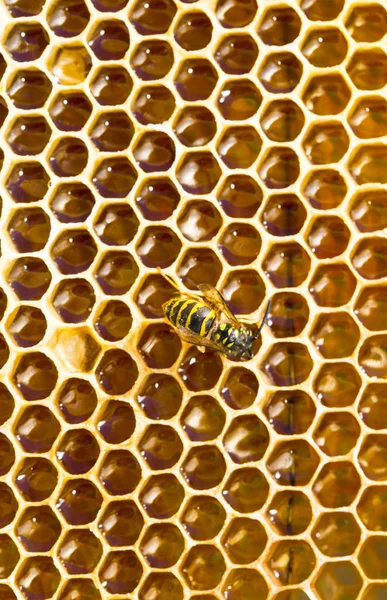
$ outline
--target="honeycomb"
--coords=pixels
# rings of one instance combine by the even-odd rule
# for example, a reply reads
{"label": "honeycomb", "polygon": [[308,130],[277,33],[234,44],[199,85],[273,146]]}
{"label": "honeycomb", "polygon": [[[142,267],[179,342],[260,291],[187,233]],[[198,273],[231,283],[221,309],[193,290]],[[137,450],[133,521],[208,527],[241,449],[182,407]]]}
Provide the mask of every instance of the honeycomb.
{"label": "honeycomb", "polygon": [[[0,307],[0,600],[47,600],[385,600],[387,596],[387,238],[387,99],[387,5],[381,0],[1,0],[0,111],[1,214]],[[161,307],[175,292],[156,268],[173,276],[187,293],[202,283],[216,285],[239,318],[259,322],[270,298],[270,315],[252,361],[236,364],[208,349],[203,353],[181,341],[162,317]]]}

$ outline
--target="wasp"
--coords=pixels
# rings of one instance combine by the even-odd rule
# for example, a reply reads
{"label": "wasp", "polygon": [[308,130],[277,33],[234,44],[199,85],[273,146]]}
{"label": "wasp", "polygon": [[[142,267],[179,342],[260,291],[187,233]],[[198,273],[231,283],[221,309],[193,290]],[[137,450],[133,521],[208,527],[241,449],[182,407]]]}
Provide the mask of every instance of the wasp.
{"label": "wasp", "polygon": [[171,323],[182,340],[198,346],[201,351],[208,347],[223,353],[229,358],[242,361],[249,360],[253,357],[253,344],[260,334],[269,312],[270,303],[268,303],[263,319],[258,329],[254,331],[246,324],[240,322],[229,308],[220,292],[214,287],[208,284],[202,284],[197,287],[203,296],[181,292],[173,280],[159,269],[160,273],[169,281],[178,292],[178,296],[172,298],[162,305],[163,312],[167,320]]}

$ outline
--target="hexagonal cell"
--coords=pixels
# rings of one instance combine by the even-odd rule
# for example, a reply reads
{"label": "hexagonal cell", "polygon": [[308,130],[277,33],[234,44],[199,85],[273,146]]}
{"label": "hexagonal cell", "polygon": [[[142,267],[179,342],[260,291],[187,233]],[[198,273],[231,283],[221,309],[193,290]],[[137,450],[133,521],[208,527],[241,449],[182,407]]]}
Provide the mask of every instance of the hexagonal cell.
{"label": "hexagonal cell", "polygon": [[46,331],[47,325],[45,317],[39,308],[30,306],[20,306],[12,316],[7,326],[7,330],[12,337],[14,342],[20,347],[26,348],[34,346],[43,340]]}
{"label": "hexagonal cell", "polygon": [[141,186],[137,191],[135,201],[144,218],[151,221],[161,221],[166,219],[171,216],[177,207],[180,200],[180,196],[172,181],[166,177],[145,179],[142,183]]}
{"label": "hexagonal cell", "polygon": [[184,539],[178,527],[171,523],[157,523],[149,526],[142,538],[140,544],[140,550],[148,564],[153,568],[165,569],[174,565],[180,557],[184,549]]}
{"label": "hexagonal cell", "polygon": [[117,400],[109,400],[104,406],[98,415],[97,428],[100,434],[107,443],[114,444],[119,444],[129,439],[132,435],[134,431],[136,423],[135,415],[133,409],[129,403]]}
{"label": "hexagonal cell", "polygon": [[159,124],[169,120],[173,113],[175,108],[175,98],[171,91],[166,87],[162,85],[151,85],[140,88],[138,93],[135,97],[132,104],[132,112],[138,121],[144,125],[153,124]]}
{"label": "hexagonal cell", "polygon": [[387,531],[387,512],[386,508],[387,490],[387,486],[380,485],[382,486],[369,486],[363,493],[357,506],[357,512],[364,525],[370,530],[383,532]]}
{"label": "hexagonal cell", "polygon": [[346,264],[337,263],[323,266],[318,266],[310,283],[309,291],[318,305],[324,307],[338,307],[347,304],[351,299],[355,291],[357,282],[355,277]]}
{"label": "hexagonal cell", "polygon": [[383,88],[387,82],[387,57],[385,53],[382,49],[374,48],[357,49],[353,54],[346,68],[349,75],[354,85],[361,90],[375,90]]}
{"label": "hexagonal cell", "polygon": [[[266,600],[269,590],[266,582],[264,578],[256,568],[252,569],[246,568],[236,568],[229,571],[222,588],[223,596],[226,598],[231,598],[234,600],[253,600],[256,598]],[[198,596],[196,600],[212,600],[212,596]]]}
{"label": "hexagonal cell", "polygon": [[88,75],[92,66],[92,60],[87,50],[83,44],[61,45],[58,49],[50,62],[51,66],[50,70],[57,83],[68,86],[77,85],[84,82]]}
{"label": "hexagonal cell", "polygon": [[22,564],[20,569],[17,574],[16,579],[17,586],[27,600],[31,600],[36,597],[51,598],[55,593],[61,581],[61,576],[51,557],[47,556],[33,556],[25,559]]}
{"label": "hexagonal cell", "polygon": [[86,27],[89,21],[90,14],[84,0],[59,0],[50,7],[47,16],[47,21],[52,31],[58,36],[67,38],[79,35]]}
{"label": "hexagonal cell", "polygon": [[129,46],[129,34],[127,26],[123,21],[116,19],[107,19],[96,24],[92,29],[88,37],[88,44],[92,51],[99,60],[104,61],[117,61],[124,58]]}
{"label": "hexagonal cell", "polygon": [[314,474],[319,464],[319,456],[311,445],[305,440],[301,439],[297,440],[279,442],[266,461],[266,465],[268,470],[279,485],[286,485],[299,486],[306,485]]}
{"label": "hexagonal cell", "polygon": [[313,29],[308,32],[303,42],[301,50],[303,54],[314,67],[324,68],[332,67],[341,63],[346,57],[348,46],[346,39],[341,30],[335,27]]}
{"label": "hexagonal cell", "polygon": [[387,212],[386,208],[387,204],[387,193],[382,189],[378,190],[369,190],[356,195],[351,205],[350,211],[350,215],[360,232],[371,232],[383,229],[387,226]]}
{"label": "hexagonal cell", "polygon": [[262,421],[254,415],[244,415],[234,418],[231,422],[223,438],[223,445],[225,450],[234,462],[241,464],[248,462],[261,460],[265,454],[269,441],[269,435],[266,427]]}
{"label": "hexagonal cell", "polygon": [[255,84],[248,79],[238,79],[226,83],[220,91],[217,101],[217,106],[224,119],[229,120],[246,120],[255,115],[262,101],[262,96]]}
{"label": "hexagonal cell", "polygon": [[271,551],[266,561],[267,567],[273,577],[279,585],[299,584],[310,576],[316,564],[316,559],[313,551],[310,545],[306,541],[300,540],[284,540],[276,543],[271,547]]}
{"label": "hexagonal cell", "polygon": [[367,338],[360,348],[358,358],[358,362],[363,372],[370,377],[376,377],[386,379],[387,377],[387,364],[386,360],[387,346],[387,335],[377,335]]}
{"label": "hexagonal cell", "polygon": [[17,210],[14,214],[8,225],[8,232],[17,251],[21,253],[31,252],[35,252],[43,249],[47,243],[50,233],[50,221],[48,216],[40,207],[28,208]]}
{"label": "hexagonal cell", "polygon": [[29,502],[40,502],[51,496],[58,482],[58,473],[52,462],[47,459],[39,457],[33,457],[29,458],[24,458],[17,469],[15,477],[15,483],[23,499]]}
{"label": "hexagonal cell", "polygon": [[275,147],[270,149],[260,164],[259,163],[258,173],[264,184],[270,189],[281,189],[289,187],[297,181],[300,173],[300,166],[298,156],[291,148],[285,147]]}
{"label": "hexagonal cell", "polygon": [[144,524],[144,520],[136,504],[131,500],[125,500],[123,501],[117,501],[109,503],[99,520],[98,528],[110,546],[131,546],[136,542],[142,530]]}
{"label": "hexagonal cell", "polygon": [[7,87],[7,93],[17,109],[30,110],[40,108],[44,105],[50,94],[52,89],[52,84],[44,72],[36,68],[24,69],[18,70],[13,74]]}
{"label": "hexagonal cell", "polygon": [[243,367],[234,367],[229,370],[227,376],[223,381],[220,387],[220,394],[222,398],[230,408],[237,410],[247,408],[252,405],[255,400],[258,390],[258,380],[253,372]]}
{"label": "hexagonal cell", "polygon": [[189,12],[183,12],[175,26],[174,31],[174,38],[179,45],[186,51],[192,51],[199,50],[206,47],[211,41],[213,27],[210,19],[203,11],[196,11]]}
{"label": "hexagonal cell", "polygon": [[67,183],[61,184],[57,187],[53,196],[50,202],[50,207],[57,219],[63,223],[71,223],[84,222],[89,216],[94,206],[95,202],[94,198],[89,188],[82,183],[77,182],[75,183]]}
{"label": "hexagonal cell", "polygon": [[97,316],[95,321],[94,326],[99,336],[108,341],[116,342],[126,337],[130,330],[133,320],[130,310],[126,304],[119,300],[110,300],[104,304],[102,309]]}
{"label": "hexagonal cell", "polygon": [[162,419],[170,419],[179,411],[182,400],[182,391],[177,381],[170,375],[160,373],[148,376],[138,393],[137,400],[143,410],[148,418],[157,420]]}
{"label": "hexagonal cell", "polygon": [[248,34],[240,35],[229,35],[223,38],[216,50],[214,55],[215,59],[222,70],[227,74],[240,75],[247,73],[253,68],[258,55],[258,48],[256,43],[252,37]]}
{"label": "hexagonal cell", "polygon": [[150,598],[154,598],[154,600],[162,600],[163,597],[173,600],[183,600],[184,594],[183,587],[178,578],[170,572],[153,572],[147,576],[139,592],[139,600],[149,600]]}
{"label": "hexagonal cell", "polygon": [[93,176],[92,181],[100,195],[104,198],[124,198],[128,196],[134,185],[137,179],[137,173],[128,159],[124,156],[113,158],[107,158],[101,161],[95,170]]}
{"label": "hexagonal cell", "polygon": [[59,423],[51,411],[47,407],[35,405],[26,408],[19,417],[14,426],[14,433],[25,452],[36,453],[48,452],[59,435],[60,429]]}
{"label": "hexagonal cell", "polygon": [[298,14],[293,8],[285,6],[276,6],[265,11],[258,29],[258,34],[263,43],[267,45],[281,46],[289,44],[297,38],[300,32],[301,26],[301,20]]}
{"label": "hexagonal cell", "polygon": [[202,496],[193,496],[186,505],[180,519],[181,523],[185,530],[192,539],[196,541],[202,541],[209,540],[217,536],[222,529],[224,525],[226,517],[226,511],[217,499],[210,496],[200,495]]}
{"label": "hexagonal cell", "polygon": [[186,250],[181,259],[177,270],[177,274],[185,286],[192,290],[196,290],[198,285],[202,283],[207,283],[215,286],[222,272],[222,265],[216,254],[209,248],[199,248],[197,249],[190,249]]}
{"label": "hexagonal cell", "polygon": [[138,447],[142,456],[152,470],[161,470],[171,468],[179,459],[183,449],[183,445],[177,431],[168,425],[151,424],[146,430],[139,442]]}
{"label": "hexagonal cell", "polygon": [[231,2],[227,0],[218,0],[215,9],[215,15],[222,26],[227,29],[232,28],[243,27],[249,24],[255,17],[257,9],[257,4],[256,0],[249,0],[242,2],[239,0],[232,0]]}
{"label": "hexagonal cell", "polygon": [[262,198],[262,192],[256,181],[248,175],[240,174],[231,175],[226,178],[217,194],[217,200],[227,215],[234,218],[244,218],[253,217],[261,204]]}
{"label": "hexagonal cell", "polygon": [[331,412],[324,415],[313,435],[316,444],[329,456],[337,456],[344,455],[350,452],[355,445],[360,434],[360,428],[356,419],[349,412]]}
{"label": "hexagonal cell", "polygon": [[346,507],[352,504],[356,497],[359,491],[361,483],[360,477],[355,467],[351,462],[345,461],[338,461],[323,465],[312,487],[313,491],[321,505],[327,508],[337,508]]}
{"label": "hexagonal cell", "polygon": [[132,89],[132,80],[126,69],[122,66],[117,66],[107,65],[98,68],[95,72],[90,83],[90,88],[91,92],[98,103],[104,106],[114,106],[122,104],[126,101]]}
{"label": "hexagonal cell", "polygon": [[187,106],[182,109],[174,123],[174,132],[179,141],[184,145],[188,147],[196,147],[208,144],[213,138],[216,133],[217,129],[215,117],[209,109],[203,106]]}
{"label": "hexagonal cell", "polygon": [[354,312],[363,325],[372,331],[387,330],[387,318],[386,314],[387,302],[387,289],[384,285],[379,287],[365,287],[358,298],[354,308]]}
{"label": "hexagonal cell", "polygon": [[101,260],[95,272],[95,278],[106,295],[122,295],[128,292],[131,287],[138,277],[139,271],[138,267],[133,258],[127,251],[109,251],[103,255]]}
{"label": "hexagonal cell", "polygon": [[209,194],[219,181],[221,174],[221,170],[217,161],[211,152],[187,152],[184,156],[177,169],[176,175],[179,182],[186,192],[194,195],[205,194]]}
{"label": "hexagonal cell", "polygon": [[174,58],[173,51],[170,45],[166,40],[158,39],[147,39],[137,45],[131,56],[130,63],[133,70],[140,79],[145,81],[158,80],[166,76],[171,69],[174,63]]}
{"label": "hexagonal cell", "polygon": [[387,11],[382,5],[378,3],[371,2],[368,4],[350,7],[350,11],[345,23],[345,27],[349,33],[356,42],[375,42],[382,38],[387,33]]}
{"label": "hexagonal cell", "polygon": [[302,283],[309,273],[310,265],[310,257],[300,244],[292,242],[292,243],[273,244],[264,260],[263,266],[265,273],[276,287],[296,287]]}
{"label": "hexagonal cell", "polygon": [[122,395],[129,391],[133,386],[138,376],[138,369],[136,364],[132,357],[126,351],[119,349],[112,349],[105,352],[96,368],[96,376],[99,384],[103,391],[110,395]]}
{"label": "hexagonal cell", "polygon": [[190,548],[182,564],[182,573],[189,588],[196,591],[200,591],[211,590],[219,584],[226,570],[226,565],[223,556],[216,546],[208,544],[201,544]]}
{"label": "hexagonal cell", "polygon": [[269,197],[261,217],[262,222],[265,228],[270,234],[281,237],[295,234],[299,232],[302,227],[307,216],[306,210],[300,199],[294,194],[274,194]]}
{"label": "hexagonal cell", "polygon": [[207,441],[218,438],[223,429],[226,418],[224,411],[215,399],[207,395],[199,395],[191,398],[184,409],[180,419],[181,425],[188,436],[190,440],[197,442],[200,441]]}
{"label": "hexagonal cell", "polygon": [[387,448],[387,436],[382,434],[370,434],[365,437],[358,455],[358,461],[363,471],[368,478],[377,481],[383,481],[387,479],[387,464],[386,460]]}
{"label": "hexagonal cell", "polygon": [[151,0],[150,2],[144,2],[144,0],[137,0],[130,12],[129,17],[130,21],[136,30],[141,35],[156,35],[166,33],[171,24],[177,10],[173,0],[164,0],[161,4],[155,0]]}
{"label": "hexagonal cell", "polygon": [[263,474],[256,467],[245,467],[234,470],[225,483],[222,493],[224,498],[233,509],[243,514],[255,512],[261,508],[266,501],[269,491],[269,486]]}
{"label": "hexagonal cell", "polygon": [[43,199],[49,187],[49,177],[43,166],[39,162],[33,161],[28,161],[24,162],[18,162],[9,173],[6,180],[5,186],[9,194],[14,202],[30,203]]}
{"label": "hexagonal cell", "polygon": [[304,184],[303,190],[303,194],[313,208],[320,210],[327,210],[338,207],[344,199],[347,192],[347,187],[345,181],[340,173],[332,169],[319,169],[311,172]]}
{"label": "hexagonal cell", "polygon": [[137,346],[139,352],[146,364],[153,369],[164,369],[169,368],[175,363],[179,356],[182,345],[180,339],[173,328],[164,323],[150,324],[143,330]]}
{"label": "hexagonal cell", "polygon": [[132,453],[126,450],[121,449],[111,451],[106,454],[98,473],[99,480],[107,493],[113,496],[118,496],[130,494],[134,491],[141,480],[141,467]]}
{"label": "hexagonal cell", "polygon": [[355,401],[361,386],[361,379],[358,373],[352,364],[343,362],[324,364],[318,374],[314,383],[314,390],[318,399],[323,405],[331,408],[336,407],[340,408],[352,405]]}
{"label": "hexagonal cell", "polygon": [[180,65],[175,75],[174,83],[176,88],[182,99],[189,102],[202,100],[206,100],[212,93],[216,85],[218,79],[218,75],[216,69],[210,61],[204,58],[185,59]]}
{"label": "hexagonal cell", "polygon": [[348,117],[348,123],[357,137],[364,139],[386,136],[387,130],[387,102],[380,96],[362,98],[354,107]]}
{"label": "hexagonal cell", "polygon": [[305,299],[301,295],[290,292],[282,292],[274,295],[271,300],[270,309],[268,314],[267,323],[276,338],[291,337],[299,335],[303,330],[307,323],[309,318],[309,309]]}
{"label": "hexagonal cell", "polygon": [[290,342],[281,342],[272,346],[263,363],[263,368],[267,375],[274,384],[281,387],[295,385],[307,379],[312,369],[313,364],[308,350],[303,344]]}
{"label": "hexagonal cell", "polygon": [[14,153],[20,155],[34,155],[39,154],[46,148],[51,136],[51,129],[43,116],[21,116],[15,119],[7,133],[7,141]]}
{"label": "hexagonal cell", "polygon": [[311,163],[319,165],[339,162],[343,158],[349,147],[349,137],[347,132],[341,123],[334,121],[313,125],[304,139],[303,147],[307,157]]}
{"label": "hexagonal cell", "polygon": [[321,599],[322,600],[337,600],[356,599],[363,585],[363,581],[355,565],[349,561],[334,561],[324,564],[320,570],[316,579],[314,585]]}
{"label": "hexagonal cell", "polygon": [[381,579],[385,580],[387,576],[387,569],[385,560],[385,556],[387,551],[387,540],[385,536],[378,536],[376,535],[368,537],[363,543],[360,549],[358,559],[361,566],[366,576],[371,579]]}
{"label": "hexagonal cell", "polygon": [[209,240],[215,236],[222,224],[222,220],[221,216],[214,205],[210,202],[203,200],[193,200],[186,203],[183,210],[180,214],[177,220],[177,224],[182,234],[189,240],[193,242],[199,242]]}
{"label": "hexagonal cell", "polygon": [[33,2],[29,2],[29,0],[6,0],[5,4],[12,17],[16,18],[21,17],[37,16],[42,10],[44,4],[44,0],[38,0]]}
{"label": "hexagonal cell", "polygon": [[362,600],[383,600],[383,596],[387,593],[387,585],[382,583],[375,583],[367,586],[362,596]]}
{"label": "hexagonal cell", "polygon": [[337,312],[333,314],[324,314],[319,316],[310,335],[311,340],[324,358],[331,359],[344,358],[352,355],[359,341],[360,337],[359,329],[355,322],[349,314],[342,312]]}
{"label": "hexagonal cell", "polygon": [[343,253],[347,248],[350,238],[350,231],[342,219],[336,216],[322,216],[315,219],[308,233],[307,238],[308,244],[315,256],[319,259],[333,258]]}
{"label": "hexagonal cell", "polygon": [[100,240],[107,245],[127,245],[133,238],[137,231],[139,223],[137,218],[133,210],[129,204],[117,203],[118,204],[110,203],[99,214],[94,223],[94,229]]}
{"label": "hexagonal cell", "polygon": [[218,486],[222,481],[226,471],[226,464],[223,455],[217,447],[212,445],[202,445],[200,446],[191,448],[185,458],[180,468],[182,475],[190,487],[196,490],[206,490]]}
{"label": "hexagonal cell", "polygon": [[260,123],[263,130],[266,135],[271,141],[278,142],[288,142],[294,140],[300,133],[303,127],[305,120],[302,111],[298,105],[292,100],[285,99],[269,102],[260,117]]}
{"label": "hexagonal cell", "polygon": [[93,413],[97,405],[97,396],[95,390],[88,381],[76,378],[72,378],[67,380],[59,393],[57,403],[62,415],[66,422],[73,424],[79,423],[88,420]]}
{"label": "hexagonal cell", "polygon": [[328,3],[321,3],[320,0],[301,0],[301,8],[309,19],[313,21],[328,21],[336,18],[340,13],[343,9],[345,0],[333,0]]}
{"label": "hexagonal cell", "polygon": [[38,553],[48,552],[56,542],[61,532],[61,524],[49,506],[38,506],[36,507],[28,507],[22,514],[15,527],[15,533],[27,552],[33,552]]}
{"label": "hexagonal cell", "polygon": [[368,238],[360,242],[356,245],[354,253],[352,257],[352,263],[357,272],[364,278],[370,280],[379,279],[385,277],[387,274],[387,267],[386,254],[387,244],[384,238],[380,237],[368,237]]}
{"label": "hexagonal cell", "polygon": [[224,282],[222,289],[222,294],[230,309],[236,314],[249,314],[255,312],[260,306],[265,296],[265,287],[263,281],[255,270],[235,270],[229,274]]}
{"label": "hexagonal cell", "polygon": [[305,433],[309,428],[313,422],[316,412],[316,408],[314,403],[310,396],[305,392],[301,390],[285,390],[283,391],[278,391],[269,397],[263,409],[263,411],[273,429],[280,435],[295,435]]}
{"label": "hexagonal cell", "polygon": [[10,524],[14,520],[18,508],[18,504],[13,492],[11,488],[4,482],[0,482],[0,527],[3,528]]}
{"label": "hexagonal cell", "polygon": [[219,140],[217,148],[217,153],[228,168],[233,169],[241,169],[250,167],[254,163],[258,156],[261,148],[261,140],[255,128],[251,126],[239,126],[237,127],[231,127],[225,130],[222,136]]}
{"label": "hexagonal cell", "polygon": [[233,266],[249,264],[257,258],[261,247],[261,239],[256,229],[251,225],[243,223],[235,223],[228,226],[223,232],[219,240],[218,245],[219,249],[229,264]]}
{"label": "hexagonal cell", "polygon": [[78,138],[68,137],[67,138],[63,138],[55,144],[50,153],[49,162],[50,167],[57,177],[73,177],[78,175],[86,168],[88,161],[88,149],[82,140]]}
{"label": "hexagonal cell", "polygon": [[112,594],[117,594],[121,595],[131,593],[137,586],[143,574],[143,568],[137,556],[133,550],[124,550],[122,551],[109,552],[105,558],[99,571],[99,578],[103,589]]}
{"label": "hexagonal cell", "polygon": [[170,171],[175,159],[175,145],[172,139],[166,134],[162,132],[145,132],[136,142],[133,152],[134,157],[139,167],[147,173]]}
{"label": "hexagonal cell", "polygon": [[4,41],[4,46],[14,60],[18,62],[27,62],[36,60],[40,57],[49,43],[49,37],[46,31],[40,23],[30,22],[16,23],[8,32],[7,36]]}
{"label": "hexagonal cell", "polygon": [[304,493],[296,490],[286,491],[277,492],[271,501],[266,511],[266,517],[269,522],[278,535],[285,536],[298,535],[307,529],[313,517],[312,508],[310,501]]}
{"label": "hexagonal cell", "polygon": [[157,519],[167,519],[174,515],[179,509],[185,494],[184,489],[181,484],[173,474],[167,473],[157,475],[152,475],[144,486],[139,495],[139,499],[144,509],[150,517]]}
{"label": "hexagonal cell", "polygon": [[25,400],[32,401],[47,398],[51,393],[55,387],[58,377],[57,369],[51,359],[44,354],[39,352],[31,352],[22,355],[13,374],[13,381],[21,394]]}
{"label": "hexagonal cell", "polygon": [[338,73],[334,73],[327,75],[315,75],[311,77],[303,93],[302,98],[305,105],[310,111],[320,116],[332,115],[336,115],[343,111],[347,105],[351,97],[351,92],[344,78]]}
{"label": "hexagonal cell", "polygon": [[91,139],[98,150],[105,152],[118,152],[126,149],[129,145],[133,136],[134,130],[133,125],[127,114],[123,111],[113,111],[103,113],[95,120],[89,134]]}
{"label": "hexagonal cell", "polygon": [[59,597],[58,596],[59,600],[102,600],[99,590],[95,586],[92,580],[87,578],[71,578],[65,584]]}
{"label": "hexagonal cell", "polygon": [[366,386],[359,403],[358,408],[359,415],[363,422],[369,427],[376,430],[387,428],[387,383],[374,383]]}
{"label": "hexagonal cell", "polygon": [[206,349],[204,353],[200,352],[196,348],[191,347],[184,356],[178,368],[178,372],[185,386],[191,391],[197,392],[213,388],[216,384],[222,372],[222,362],[219,354],[210,350]]}
{"label": "hexagonal cell", "polygon": [[50,107],[49,112],[52,120],[56,127],[63,131],[80,131],[84,126],[90,117],[92,110],[92,104],[86,95],[81,92],[68,92],[64,91],[59,93],[55,98]]}
{"label": "hexagonal cell", "polygon": [[312,533],[312,539],[320,551],[325,555],[331,557],[340,557],[350,555],[354,553],[360,540],[361,531],[356,521],[351,513],[345,512],[324,513],[319,519],[314,526]]}
{"label": "hexagonal cell", "polygon": [[89,471],[96,463],[100,452],[99,446],[95,438],[92,433],[85,429],[75,429],[66,432],[61,439],[56,449],[56,455],[59,462],[64,469],[69,473],[75,475],[83,474]]}
{"label": "hexagonal cell", "polygon": [[231,521],[222,538],[221,542],[232,562],[238,564],[247,564],[256,561],[263,551],[267,542],[267,536],[264,528],[260,522],[254,519],[243,517],[236,517]]}
{"label": "hexagonal cell", "polygon": [[15,406],[15,402],[13,397],[7,388],[3,383],[0,383],[0,425],[2,425],[12,416]]}
{"label": "hexagonal cell", "polygon": [[157,267],[164,268],[171,265],[176,259],[181,249],[181,242],[174,232],[170,228],[162,226],[148,226],[143,232],[136,246],[136,251],[143,263],[148,267]]}
{"label": "hexagonal cell", "polygon": [[68,275],[73,275],[87,270],[93,262],[97,252],[97,247],[91,235],[84,229],[66,231],[59,235],[52,247],[51,252],[52,257],[61,273]]}
{"label": "hexagonal cell", "polygon": [[85,525],[94,521],[101,507],[103,499],[101,494],[96,486],[90,481],[86,479],[79,478],[67,481],[58,496],[56,504],[57,509],[71,526]]}
{"label": "hexagonal cell", "polygon": [[276,52],[268,55],[264,60],[260,67],[258,75],[261,82],[264,87],[268,92],[280,94],[285,94],[294,90],[298,84],[302,74],[303,68],[301,63],[297,57],[291,52]]}

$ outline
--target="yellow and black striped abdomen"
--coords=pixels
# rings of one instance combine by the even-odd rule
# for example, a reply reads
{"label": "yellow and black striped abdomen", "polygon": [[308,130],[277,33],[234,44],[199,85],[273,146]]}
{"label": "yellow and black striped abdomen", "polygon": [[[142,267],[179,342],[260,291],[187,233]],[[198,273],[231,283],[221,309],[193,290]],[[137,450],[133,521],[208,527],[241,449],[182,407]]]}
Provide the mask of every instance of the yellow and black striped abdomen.
{"label": "yellow and black striped abdomen", "polygon": [[177,298],[171,300],[164,304],[163,309],[168,320],[176,327],[181,327],[186,329],[190,332],[205,337],[210,329],[216,317],[216,313],[207,304],[191,299],[185,299]]}

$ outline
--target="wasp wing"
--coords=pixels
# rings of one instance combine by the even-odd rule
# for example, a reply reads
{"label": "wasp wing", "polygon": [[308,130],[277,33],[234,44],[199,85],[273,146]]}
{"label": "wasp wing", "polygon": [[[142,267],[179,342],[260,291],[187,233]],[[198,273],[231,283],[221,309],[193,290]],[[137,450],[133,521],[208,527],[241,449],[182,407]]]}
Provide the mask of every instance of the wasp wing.
{"label": "wasp wing", "polygon": [[207,301],[213,305],[220,311],[235,325],[240,325],[237,319],[230,309],[227,305],[223,297],[219,291],[214,287],[209,284],[201,284],[197,287],[202,293],[204,297]]}
{"label": "wasp wing", "polygon": [[223,351],[224,353],[224,348],[218,346],[215,342],[208,339],[192,332],[181,326],[176,326],[175,330],[178,335],[183,341],[187,342],[196,346],[203,346],[211,348],[217,351]]}

